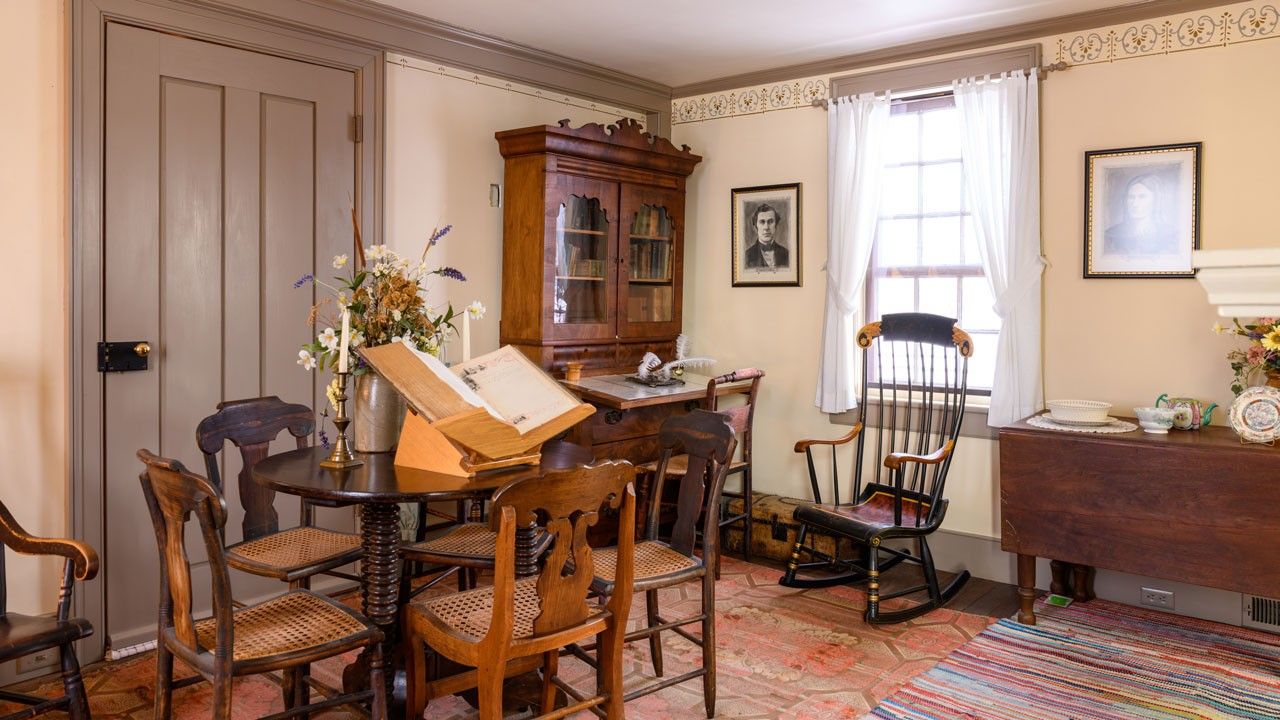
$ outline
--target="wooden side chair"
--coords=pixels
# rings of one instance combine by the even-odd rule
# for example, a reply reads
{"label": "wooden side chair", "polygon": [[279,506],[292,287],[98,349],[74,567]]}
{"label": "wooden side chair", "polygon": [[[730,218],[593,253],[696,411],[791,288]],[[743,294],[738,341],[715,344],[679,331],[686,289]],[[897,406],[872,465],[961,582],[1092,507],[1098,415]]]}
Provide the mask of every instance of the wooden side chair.
{"label": "wooden side chair", "polygon": [[[716,701],[715,600],[715,574],[707,569],[714,567],[719,556],[719,526],[716,512],[736,445],[735,433],[729,418],[723,414],[696,409],[689,414],[667,418],[658,433],[661,450],[645,541],[635,544],[634,592],[646,592],[647,626],[626,635],[626,641],[648,638],[655,675],[663,677],[661,631],[670,630],[702,648],[702,668],[628,692],[627,701],[702,676],[706,717],[714,718]],[[672,621],[659,616],[658,590],[696,580],[701,582],[702,602],[700,614]],[[671,461],[676,457],[685,458],[679,481],[677,516],[669,544],[658,539],[658,505]],[[632,593],[617,584],[618,557],[626,557],[626,548],[604,548],[595,553],[596,575],[592,589],[611,598],[623,592],[628,598]],[[703,519],[701,558],[695,552],[698,518]],[[700,638],[685,630],[683,626],[700,622],[702,633]]]}
{"label": "wooden side chair", "polygon": [[[359,613],[323,595],[299,589],[255,605],[233,609],[227,560],[223,549],[222,530],[227,518],[225,501],[211,482],[185,469],[180,462],[155,455],[144,449],[137,453],[146,468],[139,478],[154,526],[161,562],[155,718],[166,720],[172,716],[172,690],[207,679],[213,686],[213,718],[229,720],[232,709],[232,678],[283,669],[285,711],[267,717],[272,720],[305,715],[316,710],[371,700],[371,718],[383,720],[386,714],[381,632]],[[305,668],[311,663],[364,647],[370,652],[369,690],[337,696],[310,705],[304,701]],[[195,513],[207,556],[211,579],[213,616],[196,622],[193,617],[192,578],[186,544],[186,524]],[[174,683],[172,659],[176,656],[197,671],[196,676]]]}
{"label": "wooden side chair", "polygon": [[[428,700],[471,687],[478,687],[480,720],[496,720],[502,716],[502,683],[506,675],[542,665],[541,717],[558,718],[602,706],[606,718],[623,718],[621,652],[632,595],[635,508],[634,467],[625,462],[607,462],[594,466],[558,471],[514,481],[494,494],[490,523],[497,533],[494,585],[415,602],[406,609],[408,716],[420,718]],[[616,572],[617,593],[605,606],[589,602],[596,567],[586,534],[604,505],[619,509],[620,559]],[[556,677],[560,648],[595,637],[598,647],[597,693],[588,697]],[[554,542],[538,575],[516,579],[515,548],[517,530],[540,518]],[[425,645],[449,659],[477,670],[428,683],[425,676]],[[563,690],[573,703],[555,711],[556,688]]]}
{"label": "wooden side chair", "polygon": [[238,476],[239,495],[245,514],[242,524],[243,540],[225,548],[228,566],[248,573],[280,579],[294,588],[309,589],[311,576],[322,573],[358,581],[355,575],[334,571],[339,567],[359,561],[362,556],[361,537],[357,534],[332,531],[314,526],[314,502],[301,500],[301,525],[283,531],[279,529],[278,516],[273,504],[275,493],[252,479],[252,468],[268,455],[269,445],[281,432],[288,431],[296,440],[298,449],[307,447],[314,428],[314,413],[306,405],[285,403],[275,396],[219,403],[216,413],[203,419],[196,428],[197,443],[204,456],[208,480],[220,492],[224,489],[217,457],[228,441],[240,450],[242,466]]}
{"label": "wooden side chair", "polygon": [[[734,523],[742,523],[744,560],[750,561],[751,553],[753,500],[752,495],[752,431],[754,415],[760,384],[765,375],[764,371],[754,368],[736,370],[713,378],[707,382],[704,409],[723,413],[728,417],[741,449],[741,456],[730,461],[727,474],[742,474],[741,491],[723,491],[723,499],[741,498],[743,502],[743,512],[719,519],[719,527],[723,528]],[[721,410],[719,404],[718,385],[751,380],[746,404]],[[686,471],[689,459],[681,453],[670,457],[667,471],[668,477],[681,477]],[[657,473],[658,460],[641,467],[648,472]],[[710,507],[719,515],[720,509],[718,504]],[[718,578],[719,568],[717,556],[716,574]]]}
{"label": "wooden side chair", "polygon": [[[6,718],[28,718],[53,710],[65,711],[74,720],[89,720],[91,715],[73,642],[90,636],[94,630],[86,619],[69,617],[74,584],[76,580],[83,582],[95,578],[98,568],[98,556],[90,546],[74,540],[42,538],[27,533],[4,505],[0,503],[0,599],[0,662],[6,662],[53,648],[59,648],[64,695],[53,699],[4,691],[0,691],[0,699],[29,707]],[[56,555],[66,557],[56,613],[53,617],[23,615],[7,611],[5,585],[5,548],[10,548],[19,553],[42,556]]]}
{"label": "wooden side chair", "polygon": [[[867,622],[875,624],[901,622],[942,606],[953,597],[970,577],[966,570],[941,588],[926,537],[941,526],[949,503],[943,492],[964,414],[968,361],[974,349],[970,336],[945,317],[921,313],[886,314],[881,321],[864,325],[855,337],[863,352],[861,398],[858,421],[849,433],[836,440],[803,440],[795,444],[795,452],[806,452],[814,502],[798,506],[793,515],[800,525],[793,553],[779,584],[800,589],[866,581],[868,585]],[[881,595],[880,574],[904,560],[921,566],[924,584]],[[858,550],[852,557],[833,557],[804,544],[810,529],[853,541]],[[813,456],[814,447],[831,447],[831,493],[824,503]],[[842,502],[836,450],[843,446],[852,446],[851,491]],[[927,590],[927,599],[903,610],[883,613],[879,605],[884,600]],[[867,394],[871,372],[878,372],[879,398],[874,416],[868,417]],[[916,552],[888,547],[884,542],[895,539],[915,540]],[[864,459],[874,454],[874,464],[865,465],[871,477],[863,479]],[[868,424],[875,427],[874,443],[867,446]],[[822,569],[822,575],[800,575],[810,569]]]}

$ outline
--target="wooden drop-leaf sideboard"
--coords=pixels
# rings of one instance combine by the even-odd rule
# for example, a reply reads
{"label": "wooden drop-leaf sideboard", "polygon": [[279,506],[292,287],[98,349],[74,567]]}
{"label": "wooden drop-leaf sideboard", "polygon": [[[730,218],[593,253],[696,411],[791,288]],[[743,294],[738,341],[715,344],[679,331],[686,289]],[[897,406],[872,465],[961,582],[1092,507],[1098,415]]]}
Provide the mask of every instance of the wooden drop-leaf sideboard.
{"label": "wooden drop-leaf sideboard", "polygon": [[1083,600],[1091,597],[1090,574],[1095,567],[1280,599],[1280,447],[1242,443],[1230,428],[1212,426],[1196,431],[1171,431],[1166,436],[1144,433],[1104,434],[1065,432],[1034,428],[1023,420],[999,430],[1002,549],[1018,555],[1019,621],[1034,624],[1035,560],[1040,556],[1056,560],[1054,592],[1070,592]]}

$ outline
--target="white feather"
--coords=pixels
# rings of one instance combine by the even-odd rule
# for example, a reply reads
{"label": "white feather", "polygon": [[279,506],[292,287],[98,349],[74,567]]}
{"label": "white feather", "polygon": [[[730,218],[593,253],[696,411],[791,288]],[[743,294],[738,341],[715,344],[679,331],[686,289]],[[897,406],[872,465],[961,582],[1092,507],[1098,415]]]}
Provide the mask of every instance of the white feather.
{"label": "white feather", "polygon": [[660,358],[655,354],[651,352],[646,352],[637,368],[637,376],[641,378],[645,378],[649,377],[652,371],[658,368],[662,364]]}

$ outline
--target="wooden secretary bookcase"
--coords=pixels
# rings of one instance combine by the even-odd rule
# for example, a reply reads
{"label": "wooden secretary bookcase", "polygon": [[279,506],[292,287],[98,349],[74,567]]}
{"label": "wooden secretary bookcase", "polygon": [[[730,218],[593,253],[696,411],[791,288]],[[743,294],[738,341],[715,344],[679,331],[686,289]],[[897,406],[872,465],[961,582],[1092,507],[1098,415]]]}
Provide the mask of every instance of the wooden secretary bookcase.
{"label": "wooden secretary bookcase", "polygon": [[684,197],[686,178],[702,158],[641,131],[637,121],[624,119],[606,128],[596,123],[570,129],[568,121],[495,133],[505,164],[503,303],[499,342],[515,346],[548,371],[562,371],[567,361],[581,361],[586,368],[619,368],[636,365],[645,352],[652,351],[669,360],[682,323]]}

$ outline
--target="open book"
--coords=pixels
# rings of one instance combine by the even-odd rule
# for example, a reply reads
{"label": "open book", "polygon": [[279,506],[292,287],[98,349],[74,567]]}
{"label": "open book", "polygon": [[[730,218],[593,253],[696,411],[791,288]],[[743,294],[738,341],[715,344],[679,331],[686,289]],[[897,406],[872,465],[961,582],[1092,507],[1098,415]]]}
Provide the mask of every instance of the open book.
{"label": "open book", "polygon": [[595,413],[594,406],[581,402],[519,351],[509,346],[450,368],[432,356],[398,343],[361,349],[360,354],[371,367],[395,386],[415,413],[406,418],[395,460],[396,465],[468,477],[481,471],[539,462],[541,445]]}
{"label": "open book", "polygon": [[547,424],[580,406],[582,402],[515,348],[508,346],[449,368],[434,356],[399,343],[361,349],[360,354],[372,368],[392,383],[416,412],[435,422],[482,408],[494,419],[511,426],[522,435]]}

